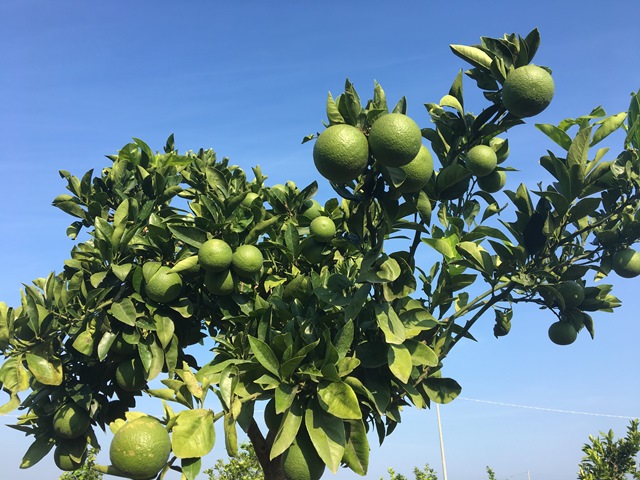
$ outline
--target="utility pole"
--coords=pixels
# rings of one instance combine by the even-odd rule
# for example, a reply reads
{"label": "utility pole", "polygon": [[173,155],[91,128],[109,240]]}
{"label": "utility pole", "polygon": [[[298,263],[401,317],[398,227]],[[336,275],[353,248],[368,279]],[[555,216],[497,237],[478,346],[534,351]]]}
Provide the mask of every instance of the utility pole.
{"label": "utility pole", "polygon": [[447,476],[447,472],[445,455],[443,439],[441,420],[440,413],[439,405],[440,404],[436,403],[436,408],[438,425],[440,445],[442,465],[443,471],[443,480],[448,480]]}

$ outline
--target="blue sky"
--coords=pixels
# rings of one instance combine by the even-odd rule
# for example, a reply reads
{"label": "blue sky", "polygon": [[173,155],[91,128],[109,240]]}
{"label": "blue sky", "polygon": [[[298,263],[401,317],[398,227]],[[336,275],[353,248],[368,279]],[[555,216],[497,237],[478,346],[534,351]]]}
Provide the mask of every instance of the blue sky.
{"label": "blue sky", "polygon": [[[57,172],[62,168],[80,176],[92,167],[99,171],[109,161],[104,158],[137,136],[159,151],[172,132],[181,151],[209,147],[248,170],[258,163],[274,185],[290,179],[303,186],[317,178],[311,159],[311,144],[300,145],[301,137],[322,129],[326,92],[340,93],[347,76],[366,100],[377,79],[393,102],[406,94],[411,115],[423,128],[430,123],[423,103],[439,101],[464,63],[450,52],[448,44],[474,44],[482,35],[496,37],[513,32],[523,35],[538,26],[543,40],[535,62],[553,68],[557,91],[553,103],[535,122],[550,123],[585,114],[600,104],[611,114],[627,109],[630,92],[640,89],[640,54],[637,46],[639,3],[635,1],[444,2],[436,1],[376,2],[217,2],[121,1],[101,2],[25,0],[0,4],[3,26],[0,30],[0,140],[0,162],[5,180],[0,208],[0,300],[16,305],[21,284],[60,268],[73,243],[64,235],[69,219],[49,204],[65,188]],[[463,384],[462,398],[441,408],[449,479],[486,479],[485,466],[490,464],[500,478],[548,480],[574,478],[587,435],[611,428],[622,435],[630,416],[640,416],[638,289],[638,280],[610,279],[624,305],[613,314],[597,314],[595,342],[582,333],[575,344],[561,349],[545,337],[551,320],[537,309],[517,308],[511,335],[498,341],[492,337],[490,318],[475,331],[479,342],[460,345],[446,362],[445,372]],[[381,448],[373,448],[369,478],[379,479],[389,466],[408,475],[414,466],[428,463],[441,472],[436,411],[405,411],[403,422]],[[531,187],[544,177],[537,158],[555,146],[529,123],[510,132],[511,165],[521,170],[510,176],[508,188],[525,181]],[[1,426],[0,442],[6,479],[58,478],[50,456],[27,472],[18,470],[19,460],[29,443],[19,432]],[[484,103],[470,80],[465,82],[467,108],[478,113]],[[327,182],[320,180],[320,198],[331,196]],[[224,452],[220,443],[210,458],[210,465]],[[361,478],[347,471],[339,471],[337,479]],[[503,404],[539,407],[545,410],[509,406]],[[582,415],[565,411],[612,415]],[[16,419],[3,417],[2,424]]]}

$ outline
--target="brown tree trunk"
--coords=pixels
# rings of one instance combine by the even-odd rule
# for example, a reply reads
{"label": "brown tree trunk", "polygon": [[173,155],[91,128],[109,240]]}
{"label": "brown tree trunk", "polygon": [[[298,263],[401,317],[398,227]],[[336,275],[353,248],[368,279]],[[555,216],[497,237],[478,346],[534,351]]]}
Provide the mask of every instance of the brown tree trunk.
{"label": "brown tree trunk", "polygon": [[273,434],[271,431],[265,439],[254,419],[246,432],[254,448],[258,460],[264,472],[264,480],[287,480],[282,469],[281,457],[279,456],[271,460],[270,455],[271,448],[273,444]]}

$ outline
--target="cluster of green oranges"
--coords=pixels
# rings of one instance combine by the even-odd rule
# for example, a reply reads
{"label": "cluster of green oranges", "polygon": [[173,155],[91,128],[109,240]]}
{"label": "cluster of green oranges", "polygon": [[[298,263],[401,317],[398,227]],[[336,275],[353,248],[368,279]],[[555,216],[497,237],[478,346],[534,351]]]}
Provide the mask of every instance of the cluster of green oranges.
{"label": "cluster of green oranges", "polygon": [[52,427],[55,435],[56,447],[54,451],[54,460],[59,469],[65,471],[72,471],[78,469],[85,461],[87,454],[87,435],[90,425],[90,417],[87,411],[74,402],[69,402],[64,404],[55,411],[52,422]]}
{"label": "cluster of green oranges", "polygon": [[[477,183],[480,189],[488,193],[495,193],[502,189],[506,182],[506,175],[505,171],[498,169],[498,164],[506,159],[506,155],[498,156],[494,147],[490,145],[477,145],[468,150],[465,160],[465,166],[473,175],[477,177]],[[496,146],[501,139],[493,139]]]}
{"label": "cluster of green oranges", "polygon": [[214,295],[229,295],[233,293],[239,277],[243,279],[250,280],[261,270],[264,260],[263,254],[259,248],[250,244],[239,245],[234,251],[228,243],[221,239],[213,238],[203,243],[198,252],[198,263],[205,271],[204,283],[207,289]]}
{"label": "cluster of green oranges", "polygon": [[422,143],[422,133],[415,121],[401,113],[389,113],[381,116],[373,123],[367,135],[357,127],[345,124],[336,124],[329,127],[319,136],[314,146],[313,155],[315,165],[320,174],[333,183],[346,183],[356,179],[369,166],[370,154],[379,166],[390,168],[398,168],[404,172],[404,180],[397,188],[402,193],[417,192],[425,186],[433,174],[433,160],[429,151]]}
{"label": "cluster of green oranges", "polygon": [[[335,237],[337,229],[333,220],[327,216],[319,214],[312,219],[309,225],[309,236],[303,241],[301,253],[307,261],[315,265],[321,264],[325,258],[326,245]],[[315,212],[310,212],[306,211],[305,214],[309,213],[315,215]]]}
{"label": "cluster of green oranges", "polygon": [[585,290],[581,283],[574,281],[563,281],[555,286],[556,290],[561,298],[560,303],[556,300],[553,304],[561,310],[560,320],[552,323],[548,330],[548,336],[553,343],[560,345],[568,345],[576,341],[579,327],[575,324],[582,325],[582,317],[586,314],[579,309],[585,298]]}

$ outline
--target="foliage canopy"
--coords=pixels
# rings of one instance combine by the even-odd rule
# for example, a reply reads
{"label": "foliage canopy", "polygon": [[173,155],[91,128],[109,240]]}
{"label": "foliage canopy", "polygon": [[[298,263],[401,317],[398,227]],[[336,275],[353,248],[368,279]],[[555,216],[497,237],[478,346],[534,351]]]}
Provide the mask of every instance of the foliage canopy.
{"label": "foliage canopy", "polygon": [[[494,314],[496,338],[509,334],[515,305],[530,302],[548,312],[549,322],[558,321],[594,336],[593,312],[609,312],[620,304],[608,284],[591,284],[609,275],[616,252],[630,248],[640,239],[639,194],[640,101],[633,94],[629,111],[609,116],[600,106],[585,116],[535,126],[555,142],[561,150],[544,154],[539,162],[552,178],[551,184],[505,191],[508,203],[496,195],[510,171],[508,140],[496,137],[523,123],[502,104],[502,85],[514,69],[530,64],[540,44],[537,29],[523,38],[514,34],[495,39],[484,36],[478,46],[451,45],[452,52],[472,66],[466,72],[490,104],[477,116],[465,109],[462,70],[439,102],[425,104],[433,124],[420,130],[440,165],[418,192],[402,188],[407,172],[370,154],[356,176],[331,184],[338,195],[312,210],[317,182],[299,189],[293,182],[269,187],[260,167],[253,167],[253,177],[209,149],[179,153],[171,136],[160,154],[137,138],[109,157],[111,164],[98,173],[90,171],[80,177],[61,171],[69,192],[55,197],[53,204],[74,218],[66,233],[75,243],[61,270],[25,286],[18,308],[0,304],[0,347],[5,359],[0,371],[0,382],[10,398],[0,411],[25,410],[15,428],[35,438],[20,466],[26,468],[41,460],[59,441],[51,426],[56,412],[70,401],[88,413],[92,423],[83,434],[89,444],[99,447],[94,428],[131,420],[137,397],[143,394],[162,400],[173,453],[168,465],[192,480],[215,441],[215,421],[220,423],[229,455],[238,453],[237,426],[247,432],[267,479],[284,479],[281,457],[303,438],[332,473],[343,465],[364,476],[369,458],[368,432],[375,432],[381,442],[397,428],[403,407],[451,402],[461,391],[459,383],[443,374],[443,362],[459,341],[472,338],[471,327],[486,314]],[[390,108],[381,85],[375,84],[372,99],[364,104],[348,79],[343,94],[327,97],[327,126],[347,125],[367,136],[379,117],[408,113],[405,97]],[[496,150],[498,187],[482,190],[466,162],[468,151],[482,144]],[[228,267],[228,260],[202,264],[202,246],[214,239],[224,241],[234,253],[249,249],[262,255],[262,265]],[[316,239],[308,227],[318,215],[331,219],[336,234]],[[274,413],[268,431],[261,431],[254,412],[257,404],[273,401]],[[597,144],[617,130],[625,131],[624,147],[612,156]],[[568,305],[559,286],[568,281],[577,282],[585,294],[580,303]],[[192,346],[202,343],[212,347],[211,358],[195,359]],[[426,266],[415,263],[418,249],[429,250],[436,260]],[[213,394],[221,406],[216,413],[204,403]]]}

